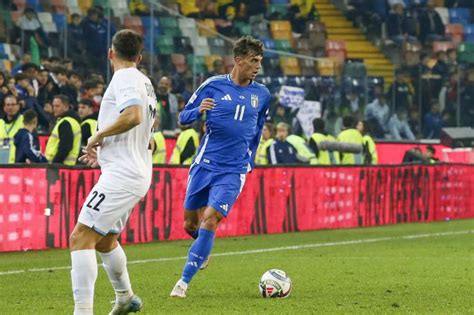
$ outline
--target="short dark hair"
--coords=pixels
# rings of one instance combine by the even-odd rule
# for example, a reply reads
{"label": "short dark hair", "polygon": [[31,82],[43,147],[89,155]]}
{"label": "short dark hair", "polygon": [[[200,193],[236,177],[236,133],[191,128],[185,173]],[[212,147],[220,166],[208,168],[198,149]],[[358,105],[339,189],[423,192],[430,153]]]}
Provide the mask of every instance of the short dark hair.
{"label": "short dark hair", "polygon": [[70,71],[68,75],[68,78],[71,78],[73,76],[77,76],[81,81],[82,79],[82,78],[80,74],[74,71]]}
{"label": "short dark hair", "polygon": [[22,80],[29,79],[28,75],[26,73],[20,72],[21,73],[17,73],[14,77],[15,81],[18,82]]}
{"label": "short dark hair", "polygon": [[457,51],[453,48],[448,48],[450,49],[446,49],[448,50],[446,51],[448,55],[452,53],[452,52],[456,52]]}
{"label": "short dark hair", "polygon": [[56,74],[62,74],[67,76],[68,75],[68,71],[65,67],[61,66],[58,66],[53,68],[52,72]]}
{"label": "short dark hair", "polygon": [[318,132],[320,133],[325,131],[325,121],[323,119],[319,118],[315,118],[313,121],[313,130],[314,132]]}
{"label": "short dark hair", "polygon": [[124,29],[116,33],[112,39],[112,46],[116,55],[121,59],[129,61],[134,61],[141,53],[143,49],[143,38],[137,32],[128,29]]}
{"label": "short dark hair", "polygon": [[430,153],[435,154],[436,152],[436,150],[433,146],[429,145],[426,147],[426,150],[432,152]]}
{"label": "short dark hair", "polygon": [[91,100],[89,99],[82,99],[77,103],[85,105],[91,108],[93,107],[93,104]]}
{"label": "short dark hair", "polygon": [[447,52],[442,50],[438,51],[436,54],[437,58],[438,58],[443,54],[447,54]]}
{"label": "short dark hair", "polygon": [[27,124],[31,123],[34,119],[38,117],[37,113],[32,109],[28,109],[22,114],[23,116],[24,123]]}
{"label": "short dark hair", "polygon": [[55,95],[53,99],[60,99],[62,103],[69,106],[70,105],[70,101],[69,97],[63,94],[57,94],[59,95]]}
{"label": "short dark hair", "polygon": [[93,89],[91,88],[96,88],[98,84],[99,83],[95,80],[91,80],[89,79],[84,82],[82,86],[84,90]]}
{"label": "short dark hair", "polygon": [[343,127],[348,128],[355,128],[357,122],[355,118],[351,115],[348,115],[343,117]]}
{"label": "short dark hair", "polygon": [[22,72],[26,72],[28,69],[32,68],[38,71],[39,71],[40,67],[34,63],[30,63],[32,62],[24,64],[21,68]]}
{"label": "short dark hair", "polygon": [[235,43],[233,49],[234,57],[243,56],[253,55],[258,56],[263,56],[263,44],[261,41],[250,36],[246,36],[239,38]]}

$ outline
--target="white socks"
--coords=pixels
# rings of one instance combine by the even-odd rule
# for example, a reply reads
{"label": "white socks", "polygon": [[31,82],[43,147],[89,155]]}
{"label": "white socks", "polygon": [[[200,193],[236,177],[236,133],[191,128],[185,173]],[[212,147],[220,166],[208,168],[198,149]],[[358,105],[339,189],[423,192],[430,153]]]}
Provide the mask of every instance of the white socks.
{"label": "white socks", "polygon": [[96,251],[93,249],[84,250],[72,251],[71,254],[72,267],[71,274],[73,294],[75,304],[74,315],[88,315],[93,314],[94,287],[98,271],[96,255]]}
{"label": "white socks", "polygon": [[103,266],[116,293],[116,299],[117,303],[122,304],[127,302],[133,295],[133,293],[127,268],[127,259],[125,254],[122,248],[119,244],[116,248],[111,251],[107,253],[98,253],[102,256]]}

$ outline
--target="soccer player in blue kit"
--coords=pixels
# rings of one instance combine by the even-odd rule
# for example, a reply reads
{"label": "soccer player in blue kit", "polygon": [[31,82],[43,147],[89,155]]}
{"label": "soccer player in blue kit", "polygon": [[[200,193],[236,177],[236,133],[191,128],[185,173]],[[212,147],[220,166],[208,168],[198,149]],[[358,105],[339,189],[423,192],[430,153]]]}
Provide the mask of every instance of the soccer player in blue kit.
{"label": "soccer player in blue kit", "polygon": [[[216,230],[220,221],[228,215],[244,185],[246,175],[251,169],[252,159],[258,145],[270,101],[270,93],[265,86],[254,81],[260,69],[263,56],[263,44],[258,40],[248,36],[238,39],[233,48],[235,64],[230,74],[211,77],[202,84],[192,96],[179,117],[180,123],[185,126],[198,119],[206,111],[206,135],[202,138],[197,154],[189,171],[188,184],[184,205],[185,229],[195,240],[190,249],[182,275],[171,292],[171,296],[184,298],[190,281],[202,265],[207,260],[212,248]],[[202,208],[201,219],[199,213]]]}

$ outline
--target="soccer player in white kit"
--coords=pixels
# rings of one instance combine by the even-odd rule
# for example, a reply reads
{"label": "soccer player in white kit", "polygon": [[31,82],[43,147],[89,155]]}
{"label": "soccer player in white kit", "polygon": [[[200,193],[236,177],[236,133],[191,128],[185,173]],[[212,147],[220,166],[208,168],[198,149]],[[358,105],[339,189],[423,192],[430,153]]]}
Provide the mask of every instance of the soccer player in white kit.
{"label": "soccer player in white kit", "polygon": [[124,252],[117,240],[133,208],[149,189],[152,173],[152,152],[150,148],[153,124],[156,113],[156,97],[150,80],[136,68],[142,57],[143,38],[132,30],[121,30],[112,38],[112,45],[108,54],[114,73],[111,81],[104,95],[99,112],[97,134],[88,139],[88,143],[81,160],[91,166],[99,165],[101,169],[101,176],[86,199],[80,213],[77,224],[70,237],[70,245],[72,265],[71,273],[73,294],[75,303],[74,314],[93,314],[94,287],[98,269],[96,257],[96,250],[100,255],[106,272],[116,294],[115,304],[110,314],[125,314],[138,311],[143,307],[140,298],[133,293],[126,265],[127,260]]}

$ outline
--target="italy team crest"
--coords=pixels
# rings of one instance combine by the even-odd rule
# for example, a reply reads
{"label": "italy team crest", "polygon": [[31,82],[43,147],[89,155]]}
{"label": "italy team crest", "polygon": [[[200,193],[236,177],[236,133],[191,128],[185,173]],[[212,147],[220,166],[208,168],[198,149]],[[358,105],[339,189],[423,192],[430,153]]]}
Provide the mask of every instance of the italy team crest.
{"label": "italy team crest", "polygon": [[251,97],[251,106],[255,108],[257,108],[259,104],[259,102],[258,95],[252,94]]}

